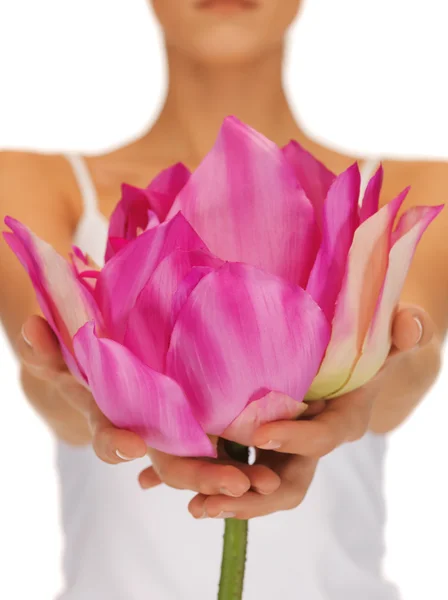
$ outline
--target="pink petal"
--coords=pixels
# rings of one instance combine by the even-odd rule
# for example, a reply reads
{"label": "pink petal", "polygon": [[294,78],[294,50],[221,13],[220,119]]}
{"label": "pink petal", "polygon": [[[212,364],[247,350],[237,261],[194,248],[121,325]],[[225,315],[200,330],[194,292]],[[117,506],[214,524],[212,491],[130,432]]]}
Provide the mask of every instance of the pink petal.
{"label": "pink petal", "polygon": [[396,230],[398,235],[390,252],[388,270],[377,307],[362,349],[362,353],[346,385],[339,391],[337,395],[349,392],[361,386],[372,378],[380,369],[384,363],[389,353],[391,345],[391,327],[394,312],[399,301],[403,286],[417,246],[423,234],[429,225],[440,212],[444,206],[430,207],[412,207],[402,216]]}
{"label": "pink petal", "polygon": [[391,234],[394,221],[399,209],[405,198],[408,190],[406,190],[360,226],[357,230],[349,253],[345,276],[337,302],[332,328],[332,336],[319,372],[306,397],[311,399],[325,398],[337,391],[346,383],[361,352],[363,342],[369,327],[386,273],[391,242]]}
{"label": "pink petal", "polygon": [[296,141],[291,141],[288,145],[283,148],[284,156],[293,168],[297,180],[314,207],[319,228],[322,232],[323,224],[324,202],[331,187],[336,177],[333,173],[326,168],[324,164],[317,160],[312,154],[307,151]]}
{"label": "pink petal", "polygon": [[[178,381],[185,391],[201,424],[208,433],[219,435],[239,416],[250,402],[258,400],[271,391],[282,392],[300,403],[318,369],[329,338],[329,325],[321,310],[303,289],[248,265],[227,263],[220,269],[205,276],[192,292],[180,312],[172,333],[166,364],[166,373]],[[272,414],[272,409],[260,403],[257,418],[262,422],[264,413]]]}
{"label": "pink petal", "polygon": [[[146,191],[127,184],[122,184],[122,197],[111,216],[109,225],[108,238],[117,238],[129,241],[137,237],[137,229],[145,230],[148,223],[148,212],[149,206]],[[114,248],[108,239],[108,243],[105,257],[106,263],[114,254]]]}
{"label": "pink petal", "polygon": [[165,220],[169,212],[176,197],[189,181],[191,174],[187,167],[181,163],[177,163],[171,167],[162,171],[151,183],[147,189],[150,207],[156,214],[161,222]]}
{"label": "pink petal", "polygon": [[97,337],[92,323],[87,323],[78,333],[74,340],[76,356],[87,376],[88,382],[98,406],[116,427],[132,431],[140,435],[149,446],[166,453],[183,456],[215,456],[214,448],[194,416],[183,392],[176,382],[146,366],[124,347],[114,341]]}
{"label": "pink petal", "polygon": [[156,226],[160,225],[160,221],[158,217],[155,212],[151,211],[148,211],[148,222],[146,228],[146,230],[151,229]]}
{"label": "pink petal", "polygon": [[206,249],[202,241],[182,215],[178,214],[175,218],[168,222],[147,231],[130,243],[111,259],[102,270],[96,286],[96,296],[108,330],[115,341],[123,342],[129,315],[138,297],[156,268],[163,259],[176,249],[190,250],[199,249]]}
{"label": "pink petal", "polygon": [[[188,181],[190,173],[183,164],[179,163],[160,173],[145,190],[126,184],[122,184],[122,197],[111,217],[110,221],[108,238],[117,238],[129,241],[137,237],[139,231],[143,231],[155,225],[155,217],[159,223],[164,220],[176,196]],[[109,239],[106,252],[106,262],[117,252],[113,242]]]}
{"label": "pink petal", "polygon": [[[188,296],[203,276],[222,265],[221,261],[205,251],[191,251],[175,250],[164,259],[155,270],[138,297],[134,307],[130,312],[124,344],[128,348],[147,365],[156,370],[163,372],[165,368],[165,359],[169,344],[174,321],[173,316],[173,304],[177,294],[179,286],[187,279],[193,275],[195,281],[188,280],[188,291],[182,288],[182,305],[187,301]],[[176,314],[180,309],[179,305],[176,309]],[[179,298],[176,303],[179,304]]]}
{"label": "pink petal", "polygon": [[358,166],[355,164],[336,178],[329,190],[323,207],[322,242],[306,289],[323,310],[331,323],[334,313],[336,299],[340,291],[346,267],[347,256],[352,243],[354,234],[358,224],[358,203],[360,191],[360,174]]}
{"label": "pink petal", "polygon": [[112,257],[129,244],[129,241],[123,238],[115,237],[109,237],[107,243],[107,248],[105,258],[105,262],[109,261]]}
{"label": "pink petal", "polygon": [[73,252],[70,254],[70,258],[74,272],[79,282],[83,284],[89,292],[93,295],[100,269],[92,260],[88,255],[83,253],[78,247],[74,246],[72,248]]}
{"label": "pink petal", "polygon": [[384,174],[382,164],[375,174],[370,180],[365,191],[360,210],[360,222],[362,223],[376,213],[379,209],[379,203]]}
{"label": "pink petal", "polygon": [[277,146],[254,130],[244,125],[232,116],[225,120],[215,145],[195,172],[179,195],[170,212],[168,219],[180,209],[214,254],[225,260],[246,262],[299,284],[307,281],[318,247],[318,234],[312,206],[302,190],[298,188],[292,169]]}
{"label": "pink petal", "polygon": [[263,424],[281,420],[294,420],[297,416],[303,412],[303,405],[287,395],[276,392],[271,392],[257,400],[252,401],[220,436],[238,442],[247,446],[251,446],[253,433]]}
{"label": "pink petal", "polygon": [[101,319],[98,309],[92,296],[78,280],[72,266],[65,260],[48,244],[36,236],[26,227],[11,217],[6,217],[5,224],[13,231],[4,233],[5,240],[19,259],[29,276],[34,287],[39,304],[43,313],[59,340],[63,354],[68,366],[75,376],[82,377],[72,355],[72,338],[81,326],[91,319],[95,319],[97,323],[101,328]]}

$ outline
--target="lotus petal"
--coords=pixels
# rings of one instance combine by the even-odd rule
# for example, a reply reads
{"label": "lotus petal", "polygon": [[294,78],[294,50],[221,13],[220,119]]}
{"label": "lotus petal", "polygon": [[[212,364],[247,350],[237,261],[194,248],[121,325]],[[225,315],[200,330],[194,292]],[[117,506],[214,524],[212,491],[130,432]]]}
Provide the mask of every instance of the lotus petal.
{"label": "lotus petal", "polygon": [[[222,265],[222,261],[216,258],[209,253],[201,250],[188,252],[183,250],[175,250],[164,259],[155,270],[138,297],[134,307],[131,311],[123,344],[128,348],[146,364],[156,370],[163,372],[165,368],[165,359],[169,344],[174,321],[173,316],[173,304],[179,288],[187,277],[190,276],[188,286],[182,286],[182,305],[202,277]],[[176,304],[176,315],[180,309],[178,298]]]}
{"label": "lotus petal", "polygon": [[178,196],[168,216],[169,219],[180,210],[209,247],[214,254],[225,260],[246,262],[298,284],[303,284],[308,278],[318,247],[319,238],[312,205],[298,185],[292,169],[277,146],[257,132],[230,116],[224,122],[216,144],[200,165]]}
{"label": "lotus petal", "polygon": [[182,215],[179,214],[169,222],[153,228],[142,234],[131,243],[124,248],[107,263],[101,272],[97,284],[95,292],[97,300],[103,314],[107,329],[113,339],[121,343],[124,337],[130,312],[134,306],[138,297],[156,268],[163,259],[176,249],[190,250],[199,249],[206,249],[205,245]]}
{"label": "lotus petal", "polygon": [[293,168],[296,177],[301,187],[313,205],[315,210],[316,218],[320,231],[323,231],[323,225],[324,203],[328,193],[336,177],[333,173],[326,168],[324,164],[317,160],[311,153],[307,151],[297,142],[293,140],[288,145],[283,148],[284,155]]}
{"label": "lotus petal", "polygon": [[94,319],[101,330],[102,322],[98,309],[92,296],[78,279],[71,264],[64,259],[48,244],[32,233],[29,229],[13,218],[7,217],[4,223],[13,231],[4,233],[5,240],[16,255],[27,272],[34,287],[41,310],[55,333],[61,345],[61,349],[67,364],[75,376],[82,377],[73,358],[72,338],[81,326],[90,320]]}
{"label": "lotus petal", "polygon": [[356,231],[348,257],[346,272],[337,303],[332,325],[332,336],[319,372],[307,394],[308,399],[326,398],[344,386],[348,379],[361,353],[364,340],[371,322],[387,270],[393,224],[399,209],[405,198],[408,190],[405,191],[362,224]]}
{"label": "lotus petal", "polygon": [[109,261],[121,246],[114,244],[113,239],[120,239],[123,243],[135,239],[139,233],[153,226],[157,219],[157,223],[164,220],[176,196],[190,178],[190,172],[183,164],[178,163],[160,173],[145,190],[140,188],[126,184],[122,184],[122,197],[111,216],[108,237],[108,242],[105,260]]}
{"label": "lotus petal", "polygon": [[[318,369],[329,338],[329,324],[320,308],[303,289],[248,265],[227,263],[220,269],[205,276],[193,290],[180,312],[173,329],[166,365],[166,373],[180,384],[191,402],[195,414],[204,429],[210,434],[220,435],[244,410],[249,403],[260,399],[271,391],[282,392],[297,402],[301,401]],[[272,409],[259,402],[257,419],[262,422],[264,413],[271,415]],[[249,410],[248,419],[254,421]],[[286,418],[291,415],[288,407]]]}
{"label": "lotus petal", "polygon": [[424,232],[443,207],[425,207],[411,207],[402,217],[397,227],[395,242],[390,252],[388,270],[377,307],[362,349],[362,353],[346,385],[336,395],[343,394],[359,387],[371,379],[380,369],[388,356],[391,346],[391,330],[393,317],[413,257],[418,244]]}
{"label": "lotus petal", "polygon": [[363,222],[375,214],[379,209],[379,203],[384,174],[382,165],[381,165],[369,182],[366,188],[360,210],[360,222]]}
{"label": "lotus petal", "polygon": [[166,453],[183,456],[215,456],[215,451],[208,437],[198,423],[182,390],[177,383],[164,375],[153,370],[144,364],[123,346],[109,339],[99,338],[95,333],[93,323],[87,323],[76,335],[74,342],[76,356],[87,376],[89,386],[100,409],[112,422],[116,427],[133,431],[142,437],[149,446]]}
{"label": "lotus petal", "polygon": [[257,400],[252,401],[243,411],[226,429],[221,435],[223,438],[235,441],[246,446],[251,446],[253,433],[263,424],[281,420],[294,420],[297,416],[303,412],[304,406],[300,403],[285,394],[275,392],[271,392]]}
{"label": "lotus petal", "polygon": [[360,191],[360,174],[358,166],[355,164],[335,179],[329,190],[323,207],[322,242],[306,289],[323,310],[329,321],[333,319],[336,299],[340,291],[346,267],[347,256],[352,243],[355,231],[359,223],[358,218],[358,203]]}

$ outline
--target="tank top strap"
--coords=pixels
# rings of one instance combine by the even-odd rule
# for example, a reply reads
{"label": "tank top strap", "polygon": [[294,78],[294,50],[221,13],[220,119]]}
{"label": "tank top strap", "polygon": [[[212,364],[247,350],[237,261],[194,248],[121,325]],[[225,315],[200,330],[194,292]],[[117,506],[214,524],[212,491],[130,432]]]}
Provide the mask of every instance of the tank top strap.
{"label": "tank top strap", "polygon": [[65,157],[70,164],[79,188],[83,204],[83,209],[84,215],[90,215],[98,213],[98,198],[96,188],[85,160],[81,155],[75,154],[66,154]]}

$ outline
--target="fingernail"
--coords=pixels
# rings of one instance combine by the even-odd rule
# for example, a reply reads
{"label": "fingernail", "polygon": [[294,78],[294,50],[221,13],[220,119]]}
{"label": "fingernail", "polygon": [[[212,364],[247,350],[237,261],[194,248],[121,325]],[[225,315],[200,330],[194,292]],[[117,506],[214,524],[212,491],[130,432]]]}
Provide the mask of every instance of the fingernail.
{"label": "fingernail", "polygon": [[28,346],[32,348],[32,344],[28,337],[27,336],[25,331],[25,327],[23,326],[21,330],[21,334],[25,342]]}
{"label": "fingernail", "polygon": [[236,497],[240,497],[244,492],[244,491],[240,493],[235,493],[231,491],[226,488],[220,488],[220,493],[227,496]]}
{"label": "fingernail", "polygon": [[228,512],[222,511],[217,516],[213,518],[221,518],[225,519],[229,518],[233,518],[237,515],[236,514],[232,512]]}
{"label": "fingernail", "polygon": [[204,512],[197,518],[199,519],[203,519],[208,518],[208,515],[206,511],[204,509]]}
{"label": "fingernail", "polygon": [[266,444],[256,446],[258,447],[258,448],[267,450],[271,450],[280,448],[282,444],[280,442],[272,440],[271,440],[266,443]]}
{"label": "fingernail", "polygon": [[260,488],[254,486],[253,489],[258,493],[262,495],[269,495],[274,492],[273,491],[273,490],[268,491],[260,489]]}
{"label": "fingernail", "polygon": [[418,338],[415,345],[417,346],[420,342],[422,338],[423,334],[423,327],[422,323],[418,317],[414,317],[414,320],[418,327],[419,332],[418,334]]}
{"label": "fingernail", "polygon": [[135,459],[133,457],[129,457],[122,453],[118,450],[115,451],[115,452],[119,459],[126,461],[131,461]]}

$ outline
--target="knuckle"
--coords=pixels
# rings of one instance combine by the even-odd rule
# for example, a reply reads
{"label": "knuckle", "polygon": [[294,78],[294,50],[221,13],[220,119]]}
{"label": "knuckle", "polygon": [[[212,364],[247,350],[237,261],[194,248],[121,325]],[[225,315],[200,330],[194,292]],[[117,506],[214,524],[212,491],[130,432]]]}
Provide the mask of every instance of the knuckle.
{"label": "knuckle", "polygon": [[199,492],[200,493],[204,495],[211,495],[215,493],[217,488],[216,487],[213,483],[206,481],[199,481],[197,488]]}
{"label": "knuckle", "polygon": [[301,504],[304,498],[304,493],[300,490],[292,490],[287,494],[285,494],[283,501],[283,505],[282,510],[286,511],[295,509]]}
{"label": "knuckle", "polygon": [[363,438],[367,430],[363,427],[357,427],[356,429],[352,430],[347,438],[348,442],[353,442],[358,441]]}
{"label": "knuckle", "polygon": [[360,440],[364,436],[367,431],[368,427],[368,420],[363,418],[363,416],[359,415],[357,417],[353,418],[348,434],[346,438],[348,442],[354,442]]}
{"label": "knuckle", "polygon": [[170,469],[168,468],[164,465],[157,465],[157,466],[153,464],[153,466],[158,476],[161,480],[162,482],[171,487],[175,487],[175,486],[171,484],[173,483],[173,479],[170,472]]}
{"label": "knuckle", "polygon": [[321,429],[321,432],[315,438],[311,443],[310,448],[309,456],[313,458],[318,458],[323,456],[329,453],[336,447],[337,443],[336,434],[326,427]]}

